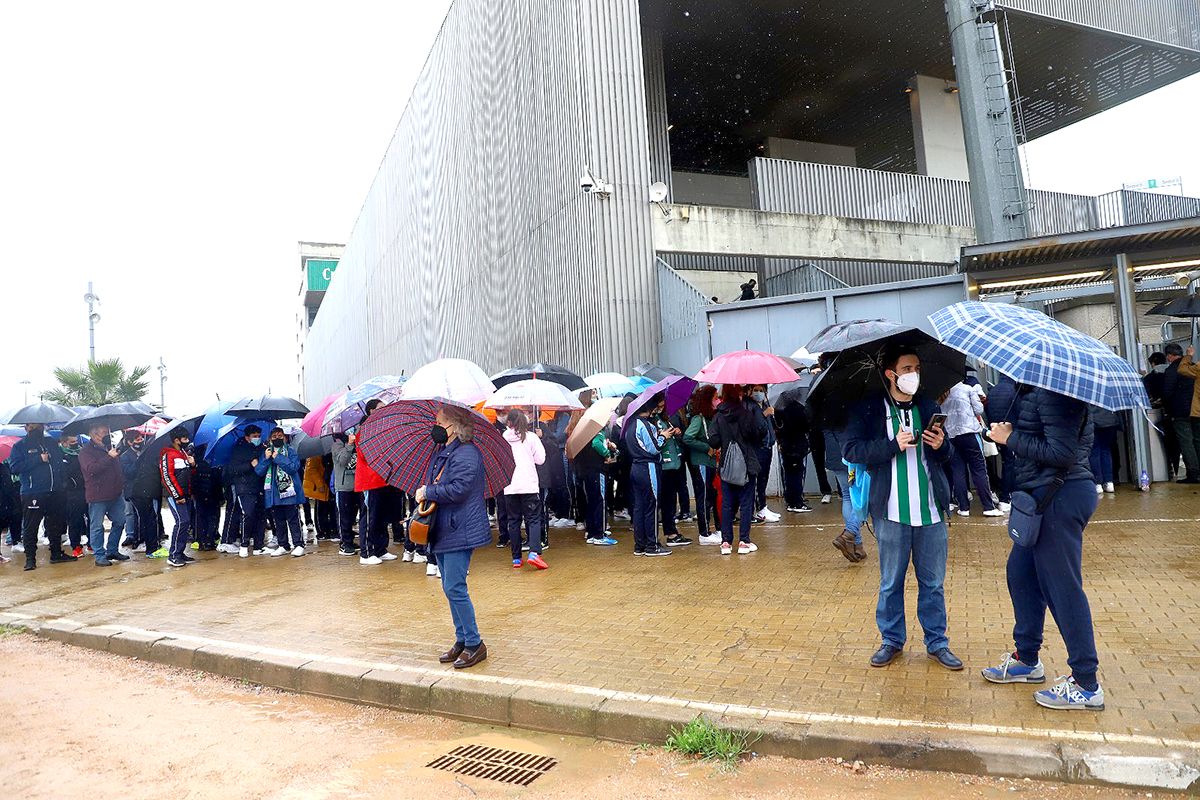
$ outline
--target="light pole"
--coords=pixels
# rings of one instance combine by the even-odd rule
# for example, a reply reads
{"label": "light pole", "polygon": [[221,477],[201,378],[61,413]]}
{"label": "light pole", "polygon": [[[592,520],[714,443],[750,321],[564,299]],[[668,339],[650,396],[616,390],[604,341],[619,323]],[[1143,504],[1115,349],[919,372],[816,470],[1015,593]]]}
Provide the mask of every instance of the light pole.
{"label": "light pole", "polygon": [[167,379],[166,372],[167,369],[162,357],[160,355],[160,361],[157,368],[160,374],[160,410],[165,412],[165,383]]}
{"label": "light pole", "polygon": [[28,394],[29,388],[28,388],[31,384],[30,380],[26,379],[19,382],[24,388],[24,405],[28,405]]}
{"label": "light pole", "polygon": [[89,280],[87,293],[84,298],[88,305],[89,325],[89,362],[95,363],[95,325],[100,319],[100,314],[94,310],[94,306],[100,302],[99,297],[94,294],[93,287],[93,283]]}

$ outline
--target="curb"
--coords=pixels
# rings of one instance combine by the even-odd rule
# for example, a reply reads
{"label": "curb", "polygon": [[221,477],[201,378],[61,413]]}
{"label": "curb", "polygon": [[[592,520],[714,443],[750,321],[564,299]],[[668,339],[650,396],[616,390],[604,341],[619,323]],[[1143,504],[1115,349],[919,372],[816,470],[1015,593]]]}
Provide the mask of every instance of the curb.
{"label": "curb", "polygon": [[1112,737],[1097,736],[1094,742],[1070,742],[965,732],[952,734],[897,725],[869,727],[807,715],[679,700],[580,687],[570,687],[405,666],[310,656],[272,649],[107,625],[89,626],[63,619],[42,621],[13,614],[0,614],[0,622],[25,629],[43,638],[169,666],[200,671],[293,692],[473,722],[633,744],[664,742],[673,730],[703,713],[721,727],[756,737],[752,749],[759,754],[811,760],[827,757],[909,769],[948,771],[992,777],[1024,778],[1175,791],[1200,791],[1200,747],[1111,741]]}

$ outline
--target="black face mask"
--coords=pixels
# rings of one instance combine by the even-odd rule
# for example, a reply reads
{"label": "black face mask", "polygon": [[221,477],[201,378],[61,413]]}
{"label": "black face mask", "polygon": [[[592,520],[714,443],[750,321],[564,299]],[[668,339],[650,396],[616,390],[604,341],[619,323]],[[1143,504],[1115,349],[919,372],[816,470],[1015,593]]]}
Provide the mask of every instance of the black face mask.
{"label": "black face mask", "polygon": [[431,430],[430,436],[436,445],[443,445],[447,443],[449,439],[449,435],[447,430],[445,427],[438,425],[434,425]]}
{"label": "black face mask", "polygon": [[287,442],[283,439],[272,439],[271,442],[272,447],[278,449],[283,449]]}

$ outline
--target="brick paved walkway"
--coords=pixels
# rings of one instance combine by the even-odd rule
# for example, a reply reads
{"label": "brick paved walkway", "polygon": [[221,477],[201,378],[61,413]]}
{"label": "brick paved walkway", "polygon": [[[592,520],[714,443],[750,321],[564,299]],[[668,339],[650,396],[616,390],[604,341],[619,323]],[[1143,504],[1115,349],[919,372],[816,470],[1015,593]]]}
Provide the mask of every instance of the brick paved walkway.
{"label": "brick paved walkway", "polygon": [[[634,559],[629,532],[618,525],[619,548],[588,548],[574,530],[553,531],[548,571],[512,570],[507,549],[479,550],[469,581],[491,657],[475,674],[629,692],[713,704],[801,714],[846,715],[845,723],[884,727],[913,723],[965,733],[1026,731],[1035,738],[1125,741],[1187,748],[1200,738],[1200,490],[1164,485],[1145,497],[1129,490],[1105,498],[1086,535],[1085,578],[1093,606],[1108,710],[1098,714],[1049,712],[1034,705],[1028,688],[983,683],[977,672],[1010,648],[1011,611],[1003,577],[1008,542],[1001,522],[972,518],[952,525],[947,590],[951,645],[969,668],[952,674],[925,658],[915,614],[915,590],[910,571],[908,651],[884,671],[869,668],[866,661],[879,642],[873,616],[878,574],[873,541],[868,538],[869,561],[851,566],[829,544],[841,525],[834,505],[753,531],[761,550],[751,556],[720,557],[718,548],[690,546],[665,559]],[[85,561],[22,573],[19,560],[0,568],[0,611],[41,619],[65,618],[88,625],[113,624],[316,654],[438,669],[436,654],[453,640],[449,617],[438,583],[417,566],[400,562],[365,568],[327,543],[307,558],[247,559],[204,553],[200,562],[180,571],[143,558],[101,571]],[[1043,657],[1051,676],[1067,671],[1062,643],[1051,625]]]}

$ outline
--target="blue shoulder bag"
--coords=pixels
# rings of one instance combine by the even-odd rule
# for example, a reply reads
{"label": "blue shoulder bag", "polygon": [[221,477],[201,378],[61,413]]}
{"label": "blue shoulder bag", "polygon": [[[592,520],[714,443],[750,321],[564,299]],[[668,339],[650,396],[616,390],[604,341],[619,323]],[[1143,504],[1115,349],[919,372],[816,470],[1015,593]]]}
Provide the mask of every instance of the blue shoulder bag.
{"label": "blue shoulder bag", "polygon": [[[1069,468],[1060,471],[1049,489],[1040,502],[1036,501],[1030,492],[1020,491],[1013,492],[1010,499],[1011,507],[1008,528],[1009,537],[1016,545],[1031,548],[1035,546],[1040,537],[1044,512],[1057,493],[1065,483]],[[1089,414],[1085,413],[1080,429],[1081,437],[1087,423]]]}

